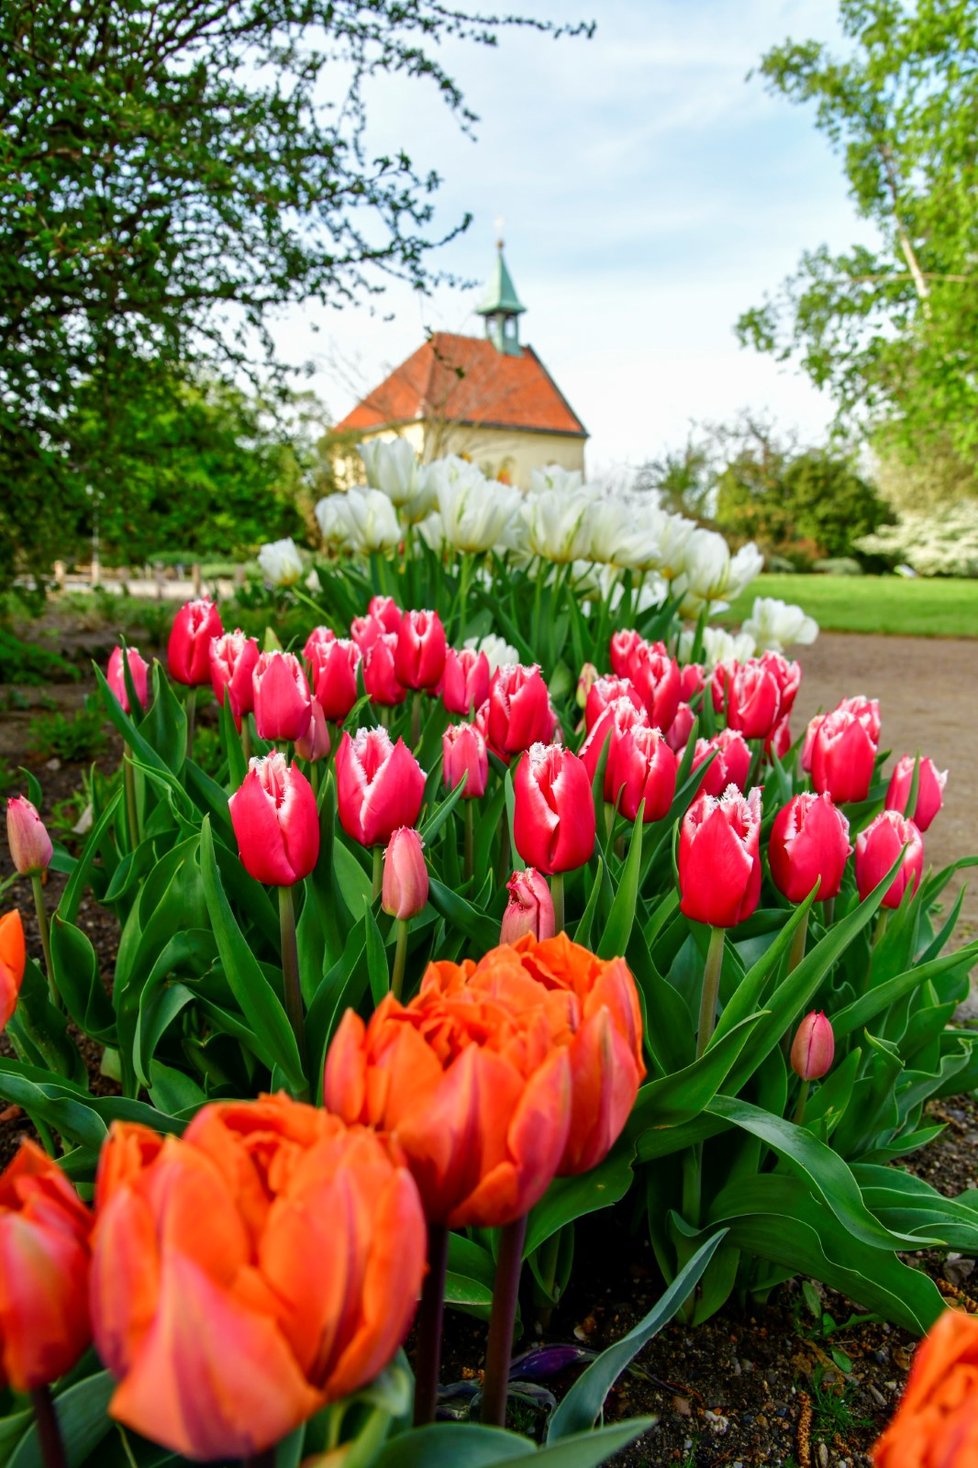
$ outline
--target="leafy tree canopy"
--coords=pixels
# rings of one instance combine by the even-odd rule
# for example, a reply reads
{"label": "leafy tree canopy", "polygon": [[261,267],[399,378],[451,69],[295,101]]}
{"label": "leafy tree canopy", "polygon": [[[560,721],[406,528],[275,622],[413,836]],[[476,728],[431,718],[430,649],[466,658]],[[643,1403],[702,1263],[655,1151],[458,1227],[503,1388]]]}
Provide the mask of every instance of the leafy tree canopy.
{"label": "leafy tree canopy", "polygon": [[[420,169],[401,151],[374,157],[366,139],[370,80],[399,73],[433,85],[463,127],[474,121],[436,49],[451,37],[493,45],[501,27],[513,24],[554,31],[547,22],[473,14],[436,0],[79,0],[4,0],[0,16],[0,474],[35,505],[19,549],[43,558],[49,550],[51,496],[77,497],[78,482],[112,478],[116,468],[102,451],[86,463],[66,430],[83,393],[115,394],[119,361],[209,362],[230,372],[271,353],[268,318],[287,303],[303,300],[334,307],[382,288],[385,272],[404,276],[421,288],[430,283],[429,251],[438,241],[431,211],[437,175]],[[0,559],[11,562],[15,543],[9,529],[0,539]]]}
{"label": "leafy tree canopy", "polygon": [[740,339],[783,360],[795,359],[816,384],[832,393],[844,418],[854,418],[871,431],[883,424],[887,449],[919,460],[936,440],[967,461],[978,445],[978,158],[978,8],[973,0],[839,0],[840,24],[852,47],[841,59],[815,41],[788,41],[765,54],[760,69],[771,90],[816,108],[816,124],[840,154],[857,210],[878,229],[879,246],[856,245],[837,256],[823,245],[808,251],[777,297],[744,314],[737,325]]}

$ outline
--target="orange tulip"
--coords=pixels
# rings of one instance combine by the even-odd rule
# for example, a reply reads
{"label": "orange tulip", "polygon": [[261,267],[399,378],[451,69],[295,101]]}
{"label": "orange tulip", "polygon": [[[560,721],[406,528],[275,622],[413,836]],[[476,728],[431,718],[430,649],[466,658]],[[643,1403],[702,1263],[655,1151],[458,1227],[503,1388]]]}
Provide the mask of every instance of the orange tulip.
{"label": "orange tulip", "polygon": [[0,1380],[22,1393],[47,1385],[73,1367],[91,1340],[88,1303],[89,1249],[91,1215],[57,1165],[34,1142],[23,1140],[16,1156],[0,1176]]}
{"label": "orange tulip", "polygon": [[16,1006],[26,965],[26,953],[24,933],[20,913],[15,909],[0,916],[0,1031],[9,1021]]}
{"label": "orange tulip", "polygon": [[956,1310],[946,1310],[917,1349],[904,1395],[894,1418],[871,1452],[874,1468],[971,1468],[978,1460],[978,1318]]}
{"label": "orange tulip", "polygon": [[117,1122],[100,1158],[92,1278],[92,1310],[96,1347],[119,1383],[109,1408],[116,1419],[188,1458],[199,1460],[253,1455],[272,1446],[327,1402],[345,1396],[371,1380],[393,1356],[411,1324],[424,1268],[425,1225],[417,1190],[397,1150],[373,1133],[280,1095],[254,1101],[212,1104],[197,1114],[182,1138],[160,1139],[143,1127]]}

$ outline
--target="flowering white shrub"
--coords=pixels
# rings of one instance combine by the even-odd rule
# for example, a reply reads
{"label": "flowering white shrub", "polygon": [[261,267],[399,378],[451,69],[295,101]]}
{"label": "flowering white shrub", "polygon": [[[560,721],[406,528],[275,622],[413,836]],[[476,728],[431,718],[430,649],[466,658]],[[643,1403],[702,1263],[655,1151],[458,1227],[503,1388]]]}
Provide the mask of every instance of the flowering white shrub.
{"label": "flowering white shrub", "polygon": [[919,575],[978,577],[978,502],[963,500],[953,505],[918,513],[904,512],[896,525],[883,527],[874,534],[862,537],[854,543],[856,548],[868,553],[898,556]]}

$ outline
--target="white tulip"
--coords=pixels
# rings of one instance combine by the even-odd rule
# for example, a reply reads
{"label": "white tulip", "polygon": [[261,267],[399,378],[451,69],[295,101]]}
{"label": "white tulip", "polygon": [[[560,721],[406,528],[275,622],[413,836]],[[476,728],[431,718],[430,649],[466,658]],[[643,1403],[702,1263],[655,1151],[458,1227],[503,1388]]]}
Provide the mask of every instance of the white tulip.
{"label": "white tulip", "polygon": [[695,522],[679,514],[662,513],[656,527],[658,542],[658,559],[654,567],[669,582],[685,572],[690,543],[695,535],[708,533],[698,531]]}
{"label": "white tulip", "polygon": [[523,502],[522,511],[525,545],[534,554],[558,563],[566,563],[586,557],[590,534],[588,519],[590,498],[580,493],[569,495],[551,488],[529,495]]}
{"label": "white tulip", "polygon": [[738,596],[763,569],[764,558],[754,542],[749,542],[738,550],[731,560],[728,583],[725,594],[732,600]]}
{"label": "white tulip", "polygon": [[315,506],[315,514],[325,546],[335,549],[349,549],[353,530],[353,523],[348,504],[349,496],[345,493],[335,493],[321,499]]}
{"label": "white tulip", "polygon": [[569,470],[555,464],[550,464],[531,471],[529,493],[534,494],[555,490],[566,495],[575,494],[581,490],[583,485],[583,473],[578,470]]}
{"label": "white tulip", "polygon": [[394,549],[400,541],[402,532],[391,500],[379,490],[369,489],[365,491],[353,489],[346,496],[346,504],[351,526],[350,543],[353,549],[366,553]]}
{"label": "white tulip", "polygon": [[[708,626],[704,628],[700,661],[708,673],[720,663],[742,662],[753,656],[756,650],[752,635],[742,629],[739,633],[733,633],[722,627]],[[696,632],[686,627],[680,634],[678,653],[680,662],[688,662],[691,658]]]}
{"label": "white tulip", "polygon": [[489,634],[481,638],[472,637],[465,640],[464,646],[486,654],[491,673],[496,672],[501,665],[517,665],[520,661],[519,652],[502,638],[494,634]]}
{"label": "white tulip", "polygon": [[298,550],[293,539],[289,537],[274,542],[262,544],[258,554],[258,563],[267,583],[274,587],[287,587],[295,585],[301,580],[303,573],[303,564]]}
{"label": "white tulip", "polygon": [[389,440],[375,440],[357,445],[366,472],[368,486],[386,495],[393,505],[403,511],[405,519],[413,523],[423,518],[431,507],[432,500],[429,485],[429,469],[419,463],[414,450],[407,439],[399,437]]}
{"label": "white tulip", "polygon": [[433,510],[417,523],[415,528],[418,535],[433,551],[440,552],[445,543],[445,530],[442,518],[438,510]]}
{"label": "white tulip", "polygon": [[467,464],[468,473],[444,469],[441,462],[431,465],[434,494],[443,523],[445,540],[462,552],[478,553],[490,550],[504,539],[507,526],[515,519],[522,501],[520,491],[496,481],[489,481],[473,466]]}
{"label": "white tulip", "polygon": [[801,607],[776,598],[756,597],[749,618],[745,619],[742,631],[752,634],[758,649],[782,652],[792,644],[811,645],[817,638],[819,631],[818,623],[805,613]]}

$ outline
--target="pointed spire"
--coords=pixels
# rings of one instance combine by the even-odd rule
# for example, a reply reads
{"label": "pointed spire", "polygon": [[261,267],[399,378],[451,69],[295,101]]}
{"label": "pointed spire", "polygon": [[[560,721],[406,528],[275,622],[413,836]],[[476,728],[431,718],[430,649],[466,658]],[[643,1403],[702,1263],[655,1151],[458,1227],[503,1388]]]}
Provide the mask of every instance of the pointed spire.
{"label": "pointed spire", "polygon": [[509,355],[519,355],[521,351],[518,328],[518,318],[526,309],[519,300],[503,256],[503,239],[497,240],[497,256],[482,302],[476,309],[485,319],[487,338],[493,342],[499,352]]}

